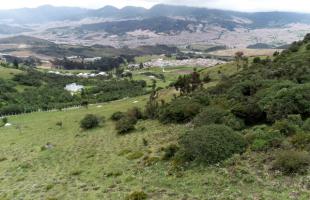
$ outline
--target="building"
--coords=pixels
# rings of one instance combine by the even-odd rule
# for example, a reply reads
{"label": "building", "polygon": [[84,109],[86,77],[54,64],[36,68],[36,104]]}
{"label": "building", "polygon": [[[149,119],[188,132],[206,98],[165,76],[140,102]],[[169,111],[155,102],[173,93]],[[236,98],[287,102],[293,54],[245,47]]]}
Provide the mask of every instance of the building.
{"label": "building", "polygon": [[84,86],[76,84],[77,83],[74,83],[66,85],[66,87],[64,89],[68,91],[72,94],[74,94],[82,91],[83,88],[84,90]]}

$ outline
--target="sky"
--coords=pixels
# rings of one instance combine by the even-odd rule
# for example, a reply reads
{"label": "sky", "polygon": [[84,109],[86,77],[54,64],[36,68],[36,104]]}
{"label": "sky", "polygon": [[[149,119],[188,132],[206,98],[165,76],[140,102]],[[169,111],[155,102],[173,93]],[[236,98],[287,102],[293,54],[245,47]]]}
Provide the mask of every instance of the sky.
{"label": "sky", "polygon": [[310,0],[0,0],[0,9],[10,9],[26,7],[36,7],[47,4],[57,6],[69,6],[91,8],[98,8],[102,7],[106,5],[111,5],[115,6],[119,8],[126,6],[137,6],[149,8],[156,4],[161,4],[183,5],[214,8],[234,10],[241,11],[283,11],[310,12]]}

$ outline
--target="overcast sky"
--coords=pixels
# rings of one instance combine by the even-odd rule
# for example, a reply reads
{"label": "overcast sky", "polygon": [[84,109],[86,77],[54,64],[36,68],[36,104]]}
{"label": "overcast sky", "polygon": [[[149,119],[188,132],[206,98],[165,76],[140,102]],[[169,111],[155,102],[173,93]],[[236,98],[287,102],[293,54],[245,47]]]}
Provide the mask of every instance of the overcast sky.
{"label": "overcast sky", "polygon": [[42,5],[48,4],[58,6],[73,6],[91,8],[97,8],[102,7],[106,5],[112,5],[120,8],[128,5],[135,6],[139,6],[148,8],[156,4],[162,3],[167,4],[183,5],[205,7],[225,9],[244,11],[275,11],[273,10],[285,11],[310,12],[310,0],[0,0],[1,4],[0,9],[8,9],[26,7],[36,7]]}

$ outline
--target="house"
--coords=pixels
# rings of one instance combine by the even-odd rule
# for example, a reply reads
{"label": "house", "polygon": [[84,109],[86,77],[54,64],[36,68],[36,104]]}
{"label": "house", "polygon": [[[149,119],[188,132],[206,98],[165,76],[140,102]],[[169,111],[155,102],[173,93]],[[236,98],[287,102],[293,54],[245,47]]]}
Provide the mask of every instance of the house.
{"label": "house", "polygon": [[75,94],[75,93],[83,91],[81,90],[84,89],[84,86],[76,84],[77,83],[73,83],[71,84],[66,85],[66,87],[64,89],[70,92],[72,93],[70,94]]}

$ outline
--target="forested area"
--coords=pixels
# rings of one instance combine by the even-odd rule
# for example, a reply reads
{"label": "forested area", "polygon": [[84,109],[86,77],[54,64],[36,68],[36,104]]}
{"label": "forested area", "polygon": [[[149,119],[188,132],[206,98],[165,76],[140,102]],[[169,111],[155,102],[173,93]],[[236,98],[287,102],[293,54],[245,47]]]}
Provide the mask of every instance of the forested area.
{"label": "forested area", "polygon": [[[0,115],[4,115],[15,114],[40,110],[60,109],[73,106],[80,106],[83,102],[92,103],[96,103],[110,101],[127,97],[141,95],[146,93],[146,83],[143,81],[136,81],[124,79],[114,79],[108,80],[102,77],[99,77],[86,79],[73,76],[63,76],[45,73],[32,69],[28,69],[24,73],[15,75],[12,80],[8,80],[0,79]],[[69,91],[64,90],[65,85],[75,83],[87,86],[81,93],[72,96]],[[24,88],[22,91],[17,90],[18,86]]]}

